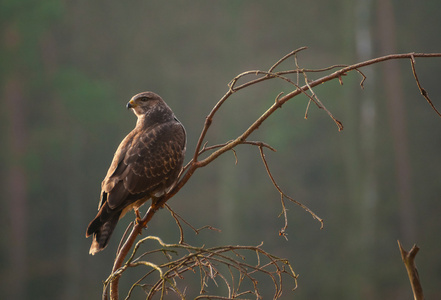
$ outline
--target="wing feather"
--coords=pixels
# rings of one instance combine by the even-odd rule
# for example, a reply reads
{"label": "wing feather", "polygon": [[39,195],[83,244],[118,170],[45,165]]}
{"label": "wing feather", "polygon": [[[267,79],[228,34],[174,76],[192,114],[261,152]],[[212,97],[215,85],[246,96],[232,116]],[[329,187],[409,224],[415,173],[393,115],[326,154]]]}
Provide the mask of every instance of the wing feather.
{"label": "wing feather", "polygon": [[107,200],[108,206],[112,209],[120,208],[121,209],[142,197],[164,192],[173,183],[169,180],[174,179],[182,166],[183,160],[183,153],[185,150],[185,132],[181,124],[177,122],[170,122],[156,125],[154,128],[149,128],[144,132],[134,132],[136,128],[123,141],[117,151],[108,174],[104,180],[102,185],[103,189],[102,193],[107,193]]}

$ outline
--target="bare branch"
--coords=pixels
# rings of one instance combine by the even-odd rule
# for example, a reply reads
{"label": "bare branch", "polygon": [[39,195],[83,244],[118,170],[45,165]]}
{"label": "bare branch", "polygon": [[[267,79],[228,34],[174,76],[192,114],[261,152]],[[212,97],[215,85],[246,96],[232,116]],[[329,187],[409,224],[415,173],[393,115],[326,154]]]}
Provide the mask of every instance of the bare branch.
{"label": "bare branch", "polygon": [[[258,272],[266,275],[274,285],[274,299],[280,298],[283,284],[282,277],[291,278],[294,290],[297,286],[297,277],[288,261],[277,257],[266,252],[261,248],[262,244],[255,246],[224,246],[209,248],[191,246],[178,244],[166,244],[159,237],[148,236],[137,243],[128,261],[120,268],[110,275],[104,284],[108,284],[115,276],[119,276],[130,267],[144,266],[153,269],[138,280],[129,290],[126,299],[130,298],[134,288],[141,285],[146,289],[148,300],[159,292],[162,299],[166,290],[173,292],[183,299],[185,292],[178,289],[177,280],[182,279],[185,272],[199,273],[201,286],[200,294],[196,299],[215,299],[219,296],[205,294],[205,288],[211,282],[219,286],[216,280],[217,276],[228,287],[228,299],[235,299],[248,293],[261,299],[258,282],[252,275]],[[149,240],[154,240],[158,242],[161,248],[148,253],[155,253],[159,251],[174,252],[182,251],[186,254],[174,260],[167,260],[163,263],[153,264],[140,258],[146,258],[144,253],[138,258],[134,258],[141,245]],[[245,256],[238,252],[255,253],[257,260],[257,264],[246,263]],[[141,283],[149,276],[158,276],[157,282],[149,287]],[[230,279],[226,278],[218,269],[222,265],[230,268]],[[248,288],[243,283],[245,279],[253,288]],[[266,259],[262,265],[262,257]],[[238,278],[233,274],[237,272]]]}
{"label": "bare branch", "polygon": [[414,55],[412,55],[410,60],[413,74],[418,87],[420,92],[427,101],[434,111],[441,117],[441,114],[436,108],[430,99],[427,92],[421,85],[418,77],[416,72],[415,65],[415,59]]}
{"label": "bare branch", "polygon": [[197,229],[182,217],[174,211],[171,208],[168,204],[165,204],[165,206],[169,211],[174,219],[179,229],[180,233],[180,239],[179,244],[184,244],[184,238],[183,229],[181,225],[179,220],[181,220],[197,234],[201,231],[205,229],[207,229],[219,232],[222,230],[216,228],[209,225],[204,226],[198,229]]}
{"label": "bare branch", "polygon": [[[344,127],[343,126],[341,122],[335,118],[331,112],[327,109],[314,92],[311,86],[309,85],[308,80],[306,73],[303,73],[305,79],[305,83],[312,95],[310,98],[308,94],[308,96],[310,99],[309,103],[308,104],[308,108],[311,101],[311,100],[321,109],[325,110],[325,111],[331,118],[335,123],[337,126],[339,131],[343,130]],[[305,116],[307,116],[307,113],[305,113]],[[340,76],[339,79],[340,80],[341,80]]]}
{"label": "bare branch", "polygon": [[263,149],[262,147],[259,147],[260,154],[266,170],[269,177],[274,186],[278,191],[280,193],[283,211],[283,212],[285,219],[285,225],[280,231],[280,235],[286,236],[286,229],[288,225],[288,223],[286,213],[286,209],[284,201],[284,198],[286,198],[297,205],[301,207],[312,215],[313,218],[318,220],[321,224],[321,228],[319,229],[323,229],[324,225],[324,221],[306,206],[303,204],[286,195],[279,186],[275,180],[270,170],[264,154]]}
{"label": "bare branch", "polygon": [[301,47],[289,53],[283,57],[272,66],[268,71],[268,73],[274,72],[272,71],[278,66],[284,61],[290,57],[295,55],[299,52],[308,48],[306,47]]}
{"label": "bare branch", "polygon": [[415,300],[423,300],[424,298],[423,290],[420,281],[418,272],[414,261],[417,254],[419,250],[419,248],[415,243],[412,248],[409,252],[405,251],[400,242],[401,241],[397,241],[400,251],[403,262],[406,268],[411,285],[414,297]]}
{"label": "bare branch", "polygon": [[128,234],[130,229],[134,226],[134,222],[130,222],[127,227],[121,239],[117,249],[117,255],[118,255],[125,240]]}

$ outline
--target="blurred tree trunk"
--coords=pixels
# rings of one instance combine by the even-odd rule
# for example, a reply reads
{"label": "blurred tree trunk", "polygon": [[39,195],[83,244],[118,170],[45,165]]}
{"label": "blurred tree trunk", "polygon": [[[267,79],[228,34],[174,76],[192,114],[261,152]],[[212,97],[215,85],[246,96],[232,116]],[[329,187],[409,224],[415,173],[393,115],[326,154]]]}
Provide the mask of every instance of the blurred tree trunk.
{"label": "blurred tree trunk", "polygon": [[[348,227],[347,238],[344,242],[346,246],[345,251],[351,254],[348,258],[349,271],[351,275],[345,277],[345,284],[348,288],[344,292],[344,298],[363,298],[370,299],[376,298],[375,281],[375,271],[372,263],[375,259],[373,250],[375,242],[375,220],[378,197],[375,162],[376,158],[376,105],[373,84],[375,76],[373,68],[368,67],[363,69],[363,73],[367,76],[367,82],[368,88],[361,90],[357,84],[358,78],[352,77],[345,78],[344,98],[349,100],[345,102],[345,124],[347,128],[344,133],[346,137],[344,161],[346,171],[348,200],[346,204],[350,209],[350,214],[346,211],[342,217],[346,219],[347,223],[353,225]],[[346,31],[344,61],[352,60],[359,61],[367,60],[373,57],[372,24],[373,5],[372,0],[358,0],[354,1],[343,1],[346,9],[343,27]]]}
{"label": "blurred tree trunk", "polygon": [[81,247],[81,240],[85,237],[81,234],[84,229],[86,222],[82,216],[81,200],[84,196],[79,187],[81,187],[81,176],[84,176],[84,171],[81,167],[82,158],[82,154],[81,150],[84,143],[84,133],[77,126],[72,126],[71,130],[66,129],[66,132],[70,132],[71,142],[69,149],[69,161],[67,166],[71,174],[70,183],[67,189],[66,201],[67,201],[67,226],[66,230],[67,236],[67,257],[66,261],[69,272],[67,273],[66,284],[64,292],[63,299],[70,300],[81,299],[81,285],[84,274],[80,273],[84,270],[82,261],[84,256],[81,252],[85,250]]}
{"label": "blurred tree trunk", "polygon": [[[65,199],[66,203],[66,217],[65,230],[67,241],[66,257],[65,261],[67,266],[67,271],[65,279],[65,287],[63,292],[62,299],[72,300],[81,298],[81,281],[82,277],[81,270],[82,269],[81,240],[85,237],[80,234],[83,230],[85,221],[82,217],[81,202],[82,197],[81,186],[81,177],[84,176],[81,169],[82,155],[82,146],[84,143],[84,134],[79,126],[76,122],[72,121],[67,110],[64,106],[62,95],[54,95],[51,106],[53,107],[56,113],[54,113],[55,118],[54,123],[65,132],[68,138],[65,142],[68,150],[66,154],[65,174],[69,184],[65,187],[66,191]],[[58,56],[59,50],[52,35],[49,31],[41,40],[42,59],[44,64],[45,72],[52,78],[60,69],[59,59]]]}
{"label": "blurred tree trunk", "polygon": [[[376,235],[376,211],[378,199],[377,178],[375,163],[377,159],[376,154],[376,107],[374,91],[377,90],[373,87],[375,75],[373,67],[369,67],[362,69],[368,80],[368,88],[360,91],[359,95],[360,105],[359,134],[360,132],[360,156],[362,160],[362,167],[360,175],[361,184],[360,189],[360,206],[358,207],[360,220],[359,250],[358,254],[362,264],[359,275],[362,283],[359,298],[373,299],[377,298],[377,292],[375,286],[374,251]],[[372,17],[374,4],[372,0],[358,0],[356,4],[355,41],[357,61],[362,61],[370,59],[374,56],[373,51],[372,30],[373,26]]]}
{"label": "blurred tree trunk", "polygon": [[9,205],[10,228],[9,263],[10,274],[7,283],[9,294],[5,299],[25,299],[28,273],[27,254],[27,226],[28,214],[27,191],[27,179],[24,161],[26,153],[28,130],[26,123],[26,108],[23,89],[24,89],[22,80],[18,74],[12,74],[5,84],[3,97],[6,102],[6,107],[9,117],[9,124],[8,143],[9,166],[7,174],[8,181],[6,186],[7,194],[6,200]]}
{"label": "blurred tree trunk", "polygon": [[[355,78],[352,76],[347,76],[344,80],[345,87],[342,91],[342,98],[348,100],[344,102],[345,127],[347,128],[342,132],[345,136],[343,149],[344,153],[342,160],[345,168],[346,192],[343,202],[339,206],[339,210],[343,211],[339,217],[346,223],[352,225],[341,228],[345,231],[342,242],[343,250],[347,255],[347,265],[352,266],[358,259],[352,255],[355,247],[359,248],[358,243],[360,234],[358,226],[355,226],[359,218],[358,206],[360,191],[360,183],[361,161],[359,147],[358,121],[359,119],[359,101],[357,101],[359,94],[358,88],[347,88],[356,86]],[[342,51],[342,61],[354,61],[355,57],[354,53],[355,43],[354,29],[355,23],[355,5],[354,1],[348,0],[343,0],[342,5],[345,9],[343,16],[341,27],[345,34],[344,35]],[[335,280],[334,284],[347,287],[342,292],[342,298],[346,299],[353,298],[356,293],[360,290],[361,279],[358,269],[352,268],[348,268],[348,272],[353,276],[342,275],[342,282]],[[349,213],[342,210],[344,206],[348,207]],[[337,264],[334,268],[338,268]]]}
{"label": "blurred tree trunk", "polygon": [[[363,90],[359,90],[359,96],[357,100],[360,100],[359,132],[361,167],[359,176],[360,184],[359,206],[357,207],[360,225],[360,231],[355,240],[358,240],[359,251],[357,251],[361,266],[358,273],[361,284],[358,297],[363,298],[372,299],[376,298],[375,281],[375,271],[373,268],[375,259],[374,254],[375,237],[376,211],[378,196],[375,165],[376,159],[376,106],[374,93],[375,89],[372,85],[375,77],[374,70],[371,66],[363,69],[364,74],[368,77],[368,81],[366,84],[370,87]],[[357,61],[369,60],[373,57],[372,25],[373,5],[373,0],[357,0],[355,8],[355,46]]]}
{"label": "blurred tree trunk", "polygon": [[[412,188],[411,187],[411,171],[406,122],[406,112],[404,100],[404,90],[400,72],[399,63],[396,59],[381,65],[384,76],[383,80],[385,88],[385,95],[387,99],[387,107],[388,119],[390,123],[391,132],[395,157],[396,186],[398,191],[398,196],[400,220],[400,225],[402,240],[407,243],[411,243],[415,242],[416,234],[414,207],[411,201]],[[396,53],[396,38],[395,19],[393,7],[391,0],[381,0],[377,2],[378,33],[380,40],[379,46],[381,55]]]}

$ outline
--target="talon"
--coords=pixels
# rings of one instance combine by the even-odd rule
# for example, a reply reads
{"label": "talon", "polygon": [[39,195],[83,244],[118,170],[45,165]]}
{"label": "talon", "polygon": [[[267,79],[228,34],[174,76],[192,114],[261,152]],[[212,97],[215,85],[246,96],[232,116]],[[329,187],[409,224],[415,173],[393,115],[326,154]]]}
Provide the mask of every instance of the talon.
{"label": "talon", "polygon": [[136,222],[138,225],[141,221],[141,217],[138,209],[134,209],[134,212],[136,216]]}

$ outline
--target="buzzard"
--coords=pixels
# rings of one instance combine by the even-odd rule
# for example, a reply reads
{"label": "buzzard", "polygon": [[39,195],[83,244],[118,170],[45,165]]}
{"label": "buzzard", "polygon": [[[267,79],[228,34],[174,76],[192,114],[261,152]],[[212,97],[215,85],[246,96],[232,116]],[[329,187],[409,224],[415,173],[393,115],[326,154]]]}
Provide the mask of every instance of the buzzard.
{"label": "buzzard", "polygon": [[126,136],[118,147],[106,176],[101,185],[101,193],[97,215],[90,223],[86,232],[86,238],[93,234],[93,240],[89,253],[93,255],[106,247],[119,219],[132,209],[136,210],[148,200],[152,198],[152,204],[174,184],[182,168],[186,146],[186,133],[184,128],[170,108],[159,95],[152,92],[144,92],[134,96],[127,104],[127,109],[132,109],[137,118],[136,127]]}

